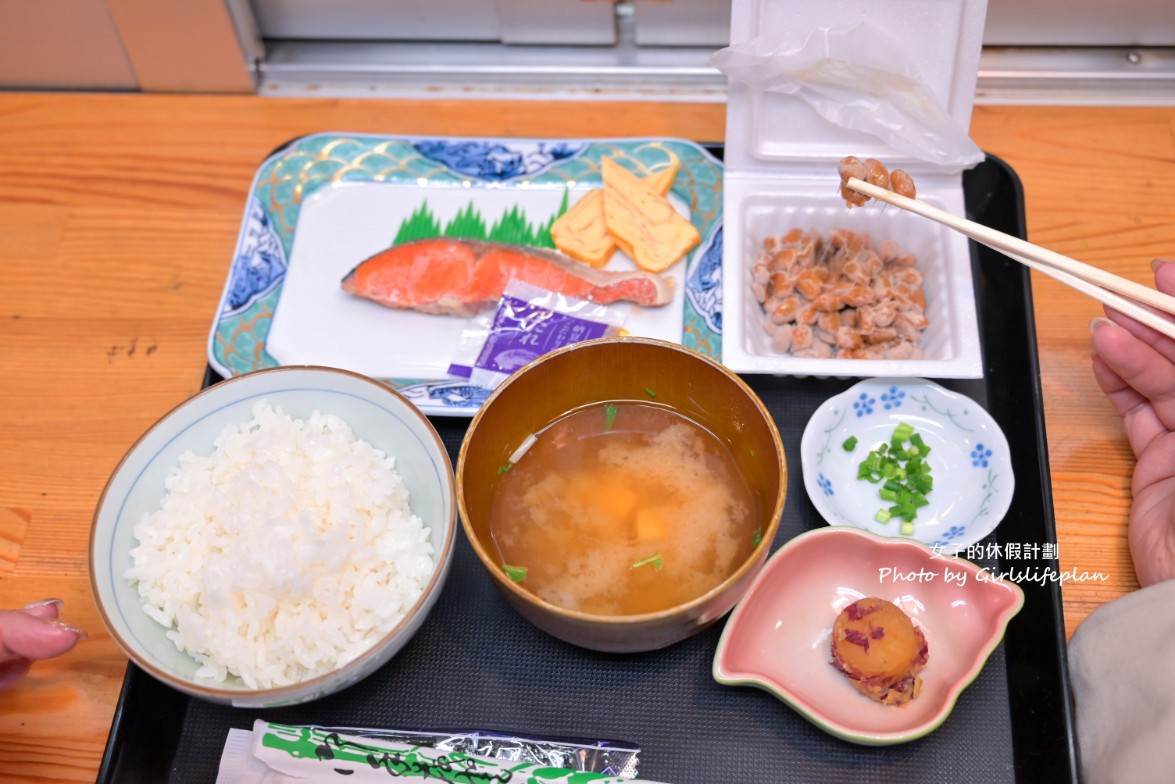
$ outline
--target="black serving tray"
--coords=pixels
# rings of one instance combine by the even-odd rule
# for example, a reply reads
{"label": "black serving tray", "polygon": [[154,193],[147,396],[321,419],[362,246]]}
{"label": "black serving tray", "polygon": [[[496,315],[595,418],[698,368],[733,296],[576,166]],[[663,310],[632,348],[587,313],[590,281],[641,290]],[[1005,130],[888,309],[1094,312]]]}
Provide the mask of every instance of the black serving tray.
{"label": "black serving tray", "polygon": [[[582,650],[553,639],[526,622],[500,598],[462,533],[443,594],[419,632],[391,662],[364,681],[340,693],[309,704],[261,711],[216,705],[176,692],[129,663],[97,782],[213,782],[228,729],[249,728],[256,717],[286,723],[448,730],[471,728],[587,738],[621,738],[641,745],[641,777],[674,784],[712,784],[716,782],[965,782],[1042,784],[1079,781],[1060,589],[1055,581],[1023,581],[1026,603],[979,677],[961,696],[948,721],[927,737],[897,746],[864,748],[827,735],[765,691],[719,686],[711,677],[711,662],[724,622],[665,650],[637,655],[611,655]],[[1026,268],[989,249],[971,243],[985,370],[983,380],[938,380],[984,405],[1004,429],[1014,457],[1015,495],[1007,517],[987,541],[993,551],[980,561],[987,567],[1058,573],[1054,546],[1030,560],[1001,561],[1007,544],[1056,543],[1029,273]],[[798,451],[801,433],[815,407],[856,380],[747,376],[778,423],[790,466],[787,501],[776,545],[823,523],[803,489]],[[1006,163],[991,156],[963,176],[967,217],[1015,236],[1025,237],[1024,198],[1019,178]],[[469,420],[439,417],[433,421],[455,462]],[[220,379],[208,368],[206,386]]]}

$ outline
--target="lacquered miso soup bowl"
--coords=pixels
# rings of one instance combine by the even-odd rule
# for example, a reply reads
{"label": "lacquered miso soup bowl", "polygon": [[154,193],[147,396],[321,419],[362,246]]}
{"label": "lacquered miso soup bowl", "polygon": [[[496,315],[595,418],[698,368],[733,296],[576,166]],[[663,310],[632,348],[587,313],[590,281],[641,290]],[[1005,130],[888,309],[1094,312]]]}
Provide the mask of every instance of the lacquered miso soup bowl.
{"label": "lacquered miso soup bowl", "polygon": [[[700,353],[673,343],[644,338],[622,337],[588,341],[550,352],[513,373],[486,401],[471,422],[459,454],[456,476],[459,512],[463,528],[483,566],[506,601],[535,626],[566,642],[593,650],[622,653],[648,651],[666,647],[699,632],[731,610],[763,566],[778,528],[786,494],[786,460],[778,429],[761,400],[737,375]],[[694,599],[660,611],[636,615],[609,616],[571,610],[542,599],[508,574],[491,537],[491,504],[505,467],[529,437],[571,412],[609,402],[636,402],[667,407],[709,430],[726,445],[751,490],[758,527],[751,551],[721,583]]]}

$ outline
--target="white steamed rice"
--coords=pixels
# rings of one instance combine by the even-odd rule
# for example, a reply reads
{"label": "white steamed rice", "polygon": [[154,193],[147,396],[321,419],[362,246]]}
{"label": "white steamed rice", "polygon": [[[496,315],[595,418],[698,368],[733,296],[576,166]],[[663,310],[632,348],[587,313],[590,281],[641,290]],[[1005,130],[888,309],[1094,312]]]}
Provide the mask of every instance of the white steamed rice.
{"label": "white steamed rice", "polygon": [[344,420],[315,411],[307,420],[295,420],[264,401],[253,407],[253,421],[223,430],[210,457],[186,452],[167,479],[160,510],[144,516],[134,530],[139,544],[131,550],[133,565],[124,576],[137,584],[145,613],[165,627],[176,646],[202,663],[196,677],[220,683],[235,675],[249,688],[267,688],[295,683],[333,670],[363,653],[397,624],[421,594],[434,570],[429,531],[410,509],[407,490],[392,458],[356,436]]}

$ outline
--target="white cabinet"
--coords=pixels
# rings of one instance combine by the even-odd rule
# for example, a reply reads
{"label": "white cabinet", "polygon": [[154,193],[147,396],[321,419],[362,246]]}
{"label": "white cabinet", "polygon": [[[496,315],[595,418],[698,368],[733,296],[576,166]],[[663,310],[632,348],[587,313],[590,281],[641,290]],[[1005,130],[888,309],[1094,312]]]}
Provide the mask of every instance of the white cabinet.
{"label": "white cabinet", "polygon": [[262,37],[270,39],[322,40],[331,39],[406,41],[487,41],[514,44],[575,44],[610,45],[616,41],[614,3],[610,0],[426,0],[252,0]]}
{"label": "white cabinet", "polygon": [[731,15],[731,5],[729,0],[632,0],[635,40],[638,45],[661,46],[711,46],[717,48],[724,46],[729,42]]}
{"label": "white cabinet", "polygon": [[[435,93],[439,89],[509,91],[516,87],[547,96],[562,94],[656,95],[697,100],[724,100],[725,81],[707,63],[710,53],[728,44],[732,0],[171,0],[0,0],[0,88],[42,88],[249,92],[264,86],[271,95],[303,91],[369,94],[373,91]],[[1100,81],[1109,88],[1172,100],[1175,90],[1175,0],[988,0],[981,79],[989,85],[1055,83],[1073,99],[1082,89],[1072,78]],[[841,0],[769,0],[778,4],[836,3]]]}

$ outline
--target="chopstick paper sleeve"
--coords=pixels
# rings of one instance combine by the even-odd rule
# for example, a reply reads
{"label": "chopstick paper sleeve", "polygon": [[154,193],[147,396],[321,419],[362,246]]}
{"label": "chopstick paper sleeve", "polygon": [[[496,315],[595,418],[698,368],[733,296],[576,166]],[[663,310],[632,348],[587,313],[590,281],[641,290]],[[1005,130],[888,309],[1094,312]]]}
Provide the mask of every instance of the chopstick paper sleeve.
{"label": "chopstick paper sleeve", "polygon": [[[258,720],[253,725],[250,758],[264,766],[265,773],[258,779],[255,765],[232,766],[227,759],[228,743],[216,784],[285,784],[289,782],[343,782],[350,784],[369,782],[386,783],[389,778],[455,782],[466,784],[565,784],[569,781],[586,784],[655,784],[646,780],[542,766],[534,763],[500,760],[464,753],[348,735],[311,727],[282,725]],[[223,778],[223,774],[240,769],[242,777],[238,779]]]}

